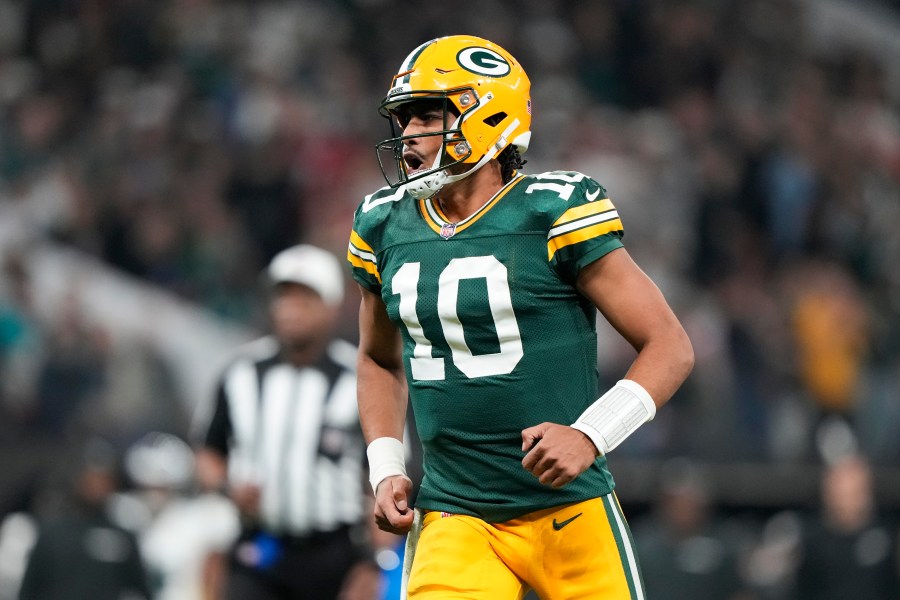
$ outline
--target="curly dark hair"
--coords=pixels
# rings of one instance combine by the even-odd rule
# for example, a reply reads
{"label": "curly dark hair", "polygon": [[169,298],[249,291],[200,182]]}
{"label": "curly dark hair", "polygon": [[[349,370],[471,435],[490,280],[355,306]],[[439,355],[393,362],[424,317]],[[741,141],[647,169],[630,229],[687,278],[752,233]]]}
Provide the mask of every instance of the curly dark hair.
{"label": "curly dark hair", "polygon": [[496,157],[500,165],[502,178],[504,184],[510,181],[516,171],[522,168],[527,161],[522,158],[517,148],[513,145],[509,145]]}

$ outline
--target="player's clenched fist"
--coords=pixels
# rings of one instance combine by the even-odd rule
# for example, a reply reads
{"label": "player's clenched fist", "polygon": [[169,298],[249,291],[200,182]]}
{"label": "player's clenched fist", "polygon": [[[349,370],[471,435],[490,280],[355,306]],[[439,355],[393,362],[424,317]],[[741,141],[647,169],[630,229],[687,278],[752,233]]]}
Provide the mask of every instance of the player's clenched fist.
{"label": "player's clenched fist", "polygon": [[537,477],[542,484],[555,488],[561,487],[572,481],[592,464],[597,455],[597,450],[588,437],[578,430],[568,426],[547,422],[522,430],[522,450],[527,452],[522,461],[523,467]]}
{"label": "player's clenched fist", "polygon": [[414,515],[413,509],[409,506],[408,501],[412,485],[411,481],[408,477],[397,475],[385,479],[378,484],[375,501],[375,515],[376,523],[381,530],[400,535],[407,533],[412,526]]}

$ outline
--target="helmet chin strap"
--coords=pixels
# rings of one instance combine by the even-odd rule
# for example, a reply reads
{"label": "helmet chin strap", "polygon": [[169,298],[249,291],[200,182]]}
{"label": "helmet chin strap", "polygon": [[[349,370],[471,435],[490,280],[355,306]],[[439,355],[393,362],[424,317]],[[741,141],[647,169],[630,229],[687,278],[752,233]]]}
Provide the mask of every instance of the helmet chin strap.
{"label": "helmet chin strap", "polygon": [[[439,192],[445,186],[463,179],[469,176],[481,168],[497,155],[499,151],[507,146],[507,136],[511,134],[520,123],[516,118],[502,134],[498,140],[472,168],[460,174],[449,174],[446,169],[436,171],[406,184],[406,191],[417,200],[428,198]],[[436,156],[432,169],[437,169],[441,159],[442,152]]]}
{"label": "helmet chin strap", "polygon": [[419,200],[427,198],[437,193],[447,182],[448,175],[443,170],[428,175],[404,184],[406,190],[414,199]]}
{"label": "helmet chin strap", "polygon": [[437,171],[406,184],[406,191],[416,199],[418,200],[430,197],[437,193],[446,185],[458,181],[467,177],[479,169],[491,159],[494,153],[493,152],[486,155],[474,166],[463,173],[452,175],[448,173],[446,169]]}

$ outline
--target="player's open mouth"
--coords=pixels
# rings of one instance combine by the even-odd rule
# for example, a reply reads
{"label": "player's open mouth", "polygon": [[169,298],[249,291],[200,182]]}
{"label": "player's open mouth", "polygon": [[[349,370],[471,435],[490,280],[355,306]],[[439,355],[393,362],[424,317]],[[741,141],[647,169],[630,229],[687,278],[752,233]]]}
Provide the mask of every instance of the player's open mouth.
{"label": "player's open mouth", "polygon": [[412,175],[425,169],[425,162],[417,155],[411,152],[407,152],[403,154],[403,159],[406,166],[407,175]]}

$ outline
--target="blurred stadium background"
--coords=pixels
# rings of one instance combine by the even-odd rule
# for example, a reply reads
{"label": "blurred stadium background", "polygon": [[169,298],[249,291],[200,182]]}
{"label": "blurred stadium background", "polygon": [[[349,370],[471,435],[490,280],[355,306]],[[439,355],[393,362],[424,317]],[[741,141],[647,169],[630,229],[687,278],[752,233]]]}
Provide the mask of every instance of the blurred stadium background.
{"label": "blurred stadium background", "polygon": [[[235,346],[267,328],[259,272],[274,252],[302,240],[344,253],[353,210],[363,196],[384,184],[372,150],[387,128],[375,109],[401,59],[423,39],[464,31],[495,40],[517,56],[532,78],[535,124],[526,170],[579,169],[605,184],[624,219],[627,247],[664,290],[693,338],[698,363],[688,383],[658,417],[610,458],[627,513],[648,517],[660,497],[661,478],[678,456],[703,470],[716,515],[734,526],[744,587],[759,598],[789,598],[791,516],[817,509],[821,468],[838,454],[857,449],[874,465],[876,504],[890,518],[900,513],[900,8],[897,2],[835,0],[479,1],[409,4],[380,0],[0,0],[0,516],[52,512],[61,459],[90,436],[103,436],[121,453],[148,431],[164,431],[190,440],[193,423],[202,422],[213,379]],[[610,383],[619,377],[632,352],[601,326],[601,377]],[[0,599],[13,598],[18,546],[8,541],[0,574]],[[355,294],[350,294],[343,335],[355,340]]]}

